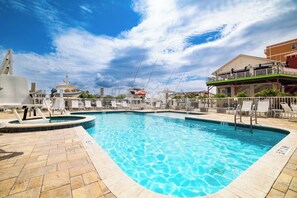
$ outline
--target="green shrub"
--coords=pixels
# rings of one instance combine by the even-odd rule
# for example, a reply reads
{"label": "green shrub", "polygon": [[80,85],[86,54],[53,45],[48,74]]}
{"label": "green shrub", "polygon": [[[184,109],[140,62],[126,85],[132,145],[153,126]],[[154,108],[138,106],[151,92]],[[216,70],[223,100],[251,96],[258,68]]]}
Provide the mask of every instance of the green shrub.
{"label": "green shrub", "polygon": [[248,97],[248,95],[244,92],[241,92],[237,93],[236,97]]}
{"label": "green shrub", "polygon": [[258,97],[267,97],[282,96],[291,96],[291,94],[287,92],[283,93],[275,89],[264,89],[261,91],[256,93],[255,96]]}
{"label": "green shrub", "polygon": [[224,98],[228,96],[225,94],[216,94],[215,93],[214,98]]}

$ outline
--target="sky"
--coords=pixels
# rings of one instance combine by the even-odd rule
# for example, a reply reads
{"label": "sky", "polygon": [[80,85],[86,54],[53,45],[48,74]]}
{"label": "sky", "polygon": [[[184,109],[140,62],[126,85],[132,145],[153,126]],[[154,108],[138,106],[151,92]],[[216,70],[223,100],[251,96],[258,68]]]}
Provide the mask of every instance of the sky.
{"label": "sky", "polygon": [[116,95],[126,93],[127,89],[131,87],[145,88],[152,98],[166,88],[173,91],[198,91],[207,89],[205,82],[214,70],[240,54],[244,54],[265,57],[264,50],[266,46],[291,39],[297,38],[297,0],[224,0],[160,0],[74,0],[0,0],[0,58],[3,59],[7,49],[14,49],[14,74],[27,77],[29,82],[36,82],[39,89],[49,91],[57,85],[62,83],[67,73],[72,84],[83,90],[88,90],[94,93],[99,93],[100,87],[104,87],[107,94]]}

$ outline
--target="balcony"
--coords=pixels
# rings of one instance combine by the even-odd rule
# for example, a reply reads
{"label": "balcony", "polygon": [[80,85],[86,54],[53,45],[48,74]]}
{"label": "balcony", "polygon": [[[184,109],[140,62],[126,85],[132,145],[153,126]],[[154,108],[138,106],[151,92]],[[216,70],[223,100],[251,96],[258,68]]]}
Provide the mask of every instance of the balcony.
{"label": "balcony", "polygon": [[207,78],[207,82],[223,81],[227,80],[238,79],[242,79],[250,77],[265,76],[275,74],[276,74],[297,75],[297,69],[282,67],[276,67],[278,66],[267,67],[267,66],[263,68],[259,67],[252,68],[252,70],[237,72],[229,73],[219,74],[215,77],[211,77]]}

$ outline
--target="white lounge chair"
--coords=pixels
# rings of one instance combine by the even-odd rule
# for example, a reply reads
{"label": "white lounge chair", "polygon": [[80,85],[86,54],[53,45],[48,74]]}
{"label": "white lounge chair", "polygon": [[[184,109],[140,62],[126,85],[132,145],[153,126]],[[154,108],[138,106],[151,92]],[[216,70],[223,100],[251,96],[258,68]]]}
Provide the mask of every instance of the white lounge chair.
{"label": "white lounge chair", "polygon": [[280,103],[280,104],[284,111],[284,116],[283,114],[282,118],[286,117],[290,117],[288,118],[291,119],[296,115],[297,117],[297,111],[293,111],[289,106],[287,103]]}
{"label": "white lounge chair", "polygon": [[122,101],[122,106],[124,109],[128,109],[129,108],[127,102],[126,101]]}
{"label": "white lounge chair", "polygon": [[79,101],[77,100],[71,100],[71,107],[72,111],[74,109],[81,110],[79,109],[84,109],[84,107],[79,105]]}
{"label": "white lounge chair", "polygon": [[155,109],[160,109],[161,107],[161,102],[156,102]]}
{"label": "white lounge chair", "polygon": [[93,109],[92,104],[91,106],[91,101],[87,100],[85,100],[85,108],[88,109]]}
{"label": "white lounge chair", "polygon": [[65,108],[65,101],[63,97],[58,97],[54,99],[54,103],[52,107],[52,113],[54,114],[55,111],[60,111],[62,115],[64,113],[68,115],[69,113],[68,114]]}
{"label": "white lounge chair", "polygon": [[[241,106],[239,114],[240,116],[240,122],[242,122],[242,117],[243,113],[248,113],[248,115],[251,115],[253,105],[253,101],[243,101]],[[235,113],[237,114],[237,110]]]}
{"label": "white lounge chair", "polygon": [[117,109],[116,101],[111,101],[111,108],[113,109]]}
{"label": "white lounge chair", "polygon": [[98,100],[96,102],[96,109],[102,109],[103,108],[102,103],[102,101]]}
{"label": "white lounge chair", "polygon": [[256,112],[260,114],[266,114],[266,116],[267,118],[270,111],[270,104],[269,100],[259,100],[257,104],[257,110]]}
{"label": "white lounge chair", "polygon": [[250,113],[252,108],[253,102],[254,101],[243,101],[240,111],[241,114],[246,112]]}
{"label": "white lounge chair", "polygon": [[[49,120],[44,115],[41,111],[40,108],[44,105],[40,104],[34,104],[34,101],[32,97],[29,93],[28,83],[26,78],[18,76],[4,75],[0,75],[0,107],[4,108],[5,109],[11,109],[20,123],[24,123],[39,122],[48,122]],[[29,109],[34,109],[34,115],[36,111],[42,118],[42,119],[27,120],[27,113]],[[25,109],[23,118],[22,120],[19,114],[18,115],[17,109]]]}

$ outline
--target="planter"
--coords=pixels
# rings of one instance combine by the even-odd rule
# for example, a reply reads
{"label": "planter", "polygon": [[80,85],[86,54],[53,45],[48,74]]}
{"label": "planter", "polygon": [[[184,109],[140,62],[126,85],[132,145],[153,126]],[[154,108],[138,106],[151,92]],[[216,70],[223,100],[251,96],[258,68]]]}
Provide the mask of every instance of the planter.
{"label": "planter", "polygon": [[206,107],[200,107],[200,112],[208,112],[208,108]]}
{"label": "planter", "polygon": [[226,110],[228,109],[224,108],[217,108],[217,113],[226,113]]}

